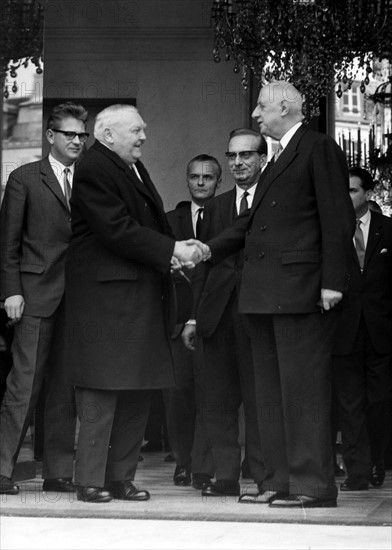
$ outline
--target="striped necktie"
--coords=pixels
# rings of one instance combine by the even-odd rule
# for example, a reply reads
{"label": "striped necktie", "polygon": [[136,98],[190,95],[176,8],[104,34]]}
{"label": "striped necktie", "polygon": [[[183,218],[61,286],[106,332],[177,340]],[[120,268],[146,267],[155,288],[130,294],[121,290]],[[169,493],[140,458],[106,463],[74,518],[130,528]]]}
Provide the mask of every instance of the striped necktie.
{"label": "striped necktie", "polygon": [[68,174],[70,173],[70,169],[65,167],[64,172],[63,182],[64,186],[64,193],[68,208],[69,210],[70,208],[70,200],[72,192],[70,182],[68,178]]}
{"label": "striped necktie", "polygon": [[365,254],[366,249],[365,248],[363,232],[360,226],[361,226],[361,220],[357,219],[356,222],[356,226],[354,238],[356,251],[357,253],[358,259],[361,269],[363,271]]}

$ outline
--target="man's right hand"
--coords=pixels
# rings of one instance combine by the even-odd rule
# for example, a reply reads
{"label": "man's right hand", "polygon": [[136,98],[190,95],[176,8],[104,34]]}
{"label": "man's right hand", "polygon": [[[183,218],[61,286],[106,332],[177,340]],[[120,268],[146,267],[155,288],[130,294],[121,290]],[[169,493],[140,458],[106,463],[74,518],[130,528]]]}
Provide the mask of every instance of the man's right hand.
{"label": "man's right hand", "polygon": [[184,327],[181,337],[186,348],[192,351],[196,350],[196,325],[194,324],[186,324]]}
{"label": "man's right hand", "polygon": [[198,263],[202,261],[206,261],[211,256],[210,252],[209,247],[205,244],[195,239],[189,239],[186,241],[176,241],[174,249],[173,256],[177,258],[182,267],[186,267],[191,269],[195,267]]}
{"label": "man's right hand", "polygon": [[24,299],[22,295],[15,295],[13,296],[7,297],[4,303],[4,307],[7,314],[8,318],[15,322],[17,322],[21,320],[23,313],[25,304]]}

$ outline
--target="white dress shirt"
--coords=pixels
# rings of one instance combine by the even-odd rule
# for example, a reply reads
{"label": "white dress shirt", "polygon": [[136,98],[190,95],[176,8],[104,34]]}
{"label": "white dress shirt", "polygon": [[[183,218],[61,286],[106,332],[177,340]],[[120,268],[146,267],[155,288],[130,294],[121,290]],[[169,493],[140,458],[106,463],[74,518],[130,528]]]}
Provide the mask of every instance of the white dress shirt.
{"label": "white dress shirt", "polygon": [[253,186],[246,190],[246,191],[236,184],[236,208],[237,216],[239,213],[241,200],[245,192],[249,193],[248,194],[246,198],[248,203],[248,208],[251,208],[253,202],[255,191],[257,186],[257,182]]}
{"label": "white dress shirt", "polygon": [[64,184],[64,171],[67,167],[69,169],[68,180],[70,184],[71,188],[72,188],[74,172],[75,168],[75,162],[71,165],[67,166],[64,165],[56,159],[50,154],[49,154],[48,158],[49,162],[58,181],[60,185],[64,195],[65,195]]}

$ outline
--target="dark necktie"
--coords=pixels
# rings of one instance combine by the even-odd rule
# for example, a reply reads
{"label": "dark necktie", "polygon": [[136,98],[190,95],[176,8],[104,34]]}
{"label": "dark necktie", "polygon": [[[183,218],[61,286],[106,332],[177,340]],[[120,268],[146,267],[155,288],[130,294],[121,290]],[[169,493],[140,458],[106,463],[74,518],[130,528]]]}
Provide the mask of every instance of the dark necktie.
{"label": "dark necktie", "polygon": [[204,208],[202,207],[200,207],[197,212],[198,216],[197,215],[196,228],[196,238],[198,239],[200,236],[202,221],[203,217],[203,212]]}
{"label": "dark necktie", "polygon": [[70,174],[70,169],[65,167],[64,172],[63,182],[64,184],[64,193],[67,204],[68,205],[68,209],[70,209],[70,200],[72,192],[71,186],[68,177],[69,172]]}
{"label": "dark necktie", "polygon": [[245,191],[242,196],[240,203],[239,210],[239,215],[243,212],[249,208],[247,198],[249,195],[250,194],[246,191]]}
{"label": "dark necktie", "polygon": [[357,219],[356,222],[355,236],[354,236],[356,252],[357,252],[358,259],[361,269],[362,270],[363,270],[365,254],[365,248],[363,232],[360,226],[362,222],[360,222],[362,221]]}

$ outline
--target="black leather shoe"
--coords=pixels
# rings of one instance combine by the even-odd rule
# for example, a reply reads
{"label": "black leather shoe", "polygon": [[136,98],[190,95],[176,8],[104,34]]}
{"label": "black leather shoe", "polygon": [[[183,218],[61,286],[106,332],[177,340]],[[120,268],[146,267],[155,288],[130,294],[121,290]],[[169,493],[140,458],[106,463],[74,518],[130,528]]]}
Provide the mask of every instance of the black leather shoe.
{"label": "black leather shoe", "polygon": [[212,484],[211,476],[209,474],[201,473],[194,473],[192,477],[192,486],[194,489],[201,490],[205,489],[207,486],[211,486]]}
{"label": "black leather shoe", "polygon": [[113,482],[111,487],[114,498],[119,500],[134,501],[146,501],[150,499],[150,493],[145,490],[138,490],[130,479],[122,481]]}
{"label": "black leather shoe", "polygon": [[361,476],[349,476],[340,486],[340,490],[343,491],[357,491],[368,490],[368,481],[365,477]]}
{"label": "black leather shoe", "polygon": [[248,461],[245,457],[243,461],[242,460],[241,471],[241,475],[242,479],[253,479],[250,469]]}
{"label": "black leather shoe", "polygon": [[20,490],[18,485],[15,484],[13,480],[2,475],[0,475],[0,494],[3,494],[14,495],[18,494]]}
{"label": "black leather shoe", "polygon": [[91,503],[103,503],[110,502],[113,498],[112,494],[108,491],[102,488],[96,487],[76,486],[77,501],[78,500]]}
{"label": "black leather shoe", "polygon": [[280,493],[276,491],[265,490],[258,493],[243,493],[239,498],[238,502],[244,504],[269,504],[275,497],[279,496],[283,498],[287,496],[287,494]]}
{"label": "black leather shoe", "polygon": [[337,502],[336,498],[327,499],[323,499],[311,497],[306,495],[288,495],[290,496],[282,497],[278,496],[271,500],[269,507],[302,508],[328,508],[337,506]]}
{"label": "black leather shoe", "polygon": [[343,468],[337,463],[335,465],[335,477],[341,477],[345,476],[345,472]]}
{"label": "black leather shoe", "polygon": [[376,466],[376,464],[373,468],[372,473],[370,479],[370,483],[375,487],[380,487],[383,485],[385,478],[385,468],[381,466]]}
{"label": "black leather shoe", "polygon": [[224,496],[240,496],[240,487],[239,483],[231,480],[217,480],[216,482],[209,485],[202,490],[202,496],[215,496],[219,497]]}
{"label": "black leather shoe", "polygon": [[160,452],[163,450],[161,442],[149,441],[141,447],[141,451],[142,453],[151,452]]}
{"label": "black leather shoe", "polygon": [[191,484],[191,471],[189,466],[181,467],[177,465],[175,469],[174,475],[173,478],[174,485],[179,486],[187,486]]}
{"label": "black leather shoe", "polygon": [[164,461],[165,462],[175,462],[175,458],[173,454],[172,453],[171,451],[170,453],[165,456]]}
{"label": "black leather shoe", "polygon": [[49,492],[64,492],[68,493],[75,492],[75,487],[72,481],[72,479],[68,478],[57,478],[53,479],[44,479],[42,490]]}

